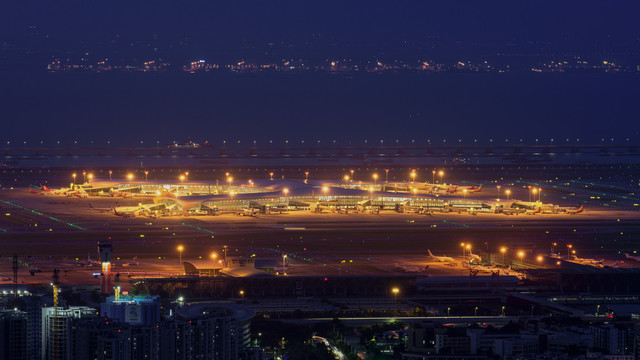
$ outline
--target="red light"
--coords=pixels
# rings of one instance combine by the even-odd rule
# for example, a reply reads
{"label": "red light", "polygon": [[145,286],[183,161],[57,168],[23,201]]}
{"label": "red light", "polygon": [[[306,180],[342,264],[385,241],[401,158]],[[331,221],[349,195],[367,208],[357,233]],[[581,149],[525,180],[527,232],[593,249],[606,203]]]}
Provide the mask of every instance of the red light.
{"label": "red light", "polygon": [[328,281],[328,278],[326,277],[325,276],[324,281]]}

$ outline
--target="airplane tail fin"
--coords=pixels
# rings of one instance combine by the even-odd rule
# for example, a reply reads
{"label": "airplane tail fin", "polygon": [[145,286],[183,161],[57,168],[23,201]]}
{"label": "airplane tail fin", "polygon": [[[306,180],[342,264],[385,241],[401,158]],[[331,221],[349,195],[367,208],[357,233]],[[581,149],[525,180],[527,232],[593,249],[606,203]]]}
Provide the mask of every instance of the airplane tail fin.
{"label": "airplane tail fin", "polygon": [[480,192],[482,188],[482,185],[478,187],[475,191],[476,192]]}

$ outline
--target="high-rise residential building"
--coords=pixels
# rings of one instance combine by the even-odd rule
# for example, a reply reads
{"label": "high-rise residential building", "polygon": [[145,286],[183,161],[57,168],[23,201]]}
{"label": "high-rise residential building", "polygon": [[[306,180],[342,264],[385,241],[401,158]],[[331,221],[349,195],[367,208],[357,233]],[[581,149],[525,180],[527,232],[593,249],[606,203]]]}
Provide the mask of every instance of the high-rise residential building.
{"label": "high-rise residential building", "polygon": [[91,317],[97,317],[97,310],[92,308],[81,306],[73,306],[68,308],[56,307],[46,307],[42,309],[42,330],[41,334],[42,340],[41,359],[46,360],[68,360],[75,359],[73,342],[72,325],[73,320]]}
{"label": "high-rise residential building", "polygon": [[161,359],[206,359],[235,360],[242,358],[245,349],[250,347],[250,319],[256,314],[252,309],[243,306],[229,303],[193,303],[177,309],[175,315],[172,319],[165,321],[161,327]]}
{"label": "high-rise residential building", "polygon": [[107,318],[132,325],[145,325],[154,324],[160,321],[160,304],[158,296],[118,296],[117,300],[115,296],[109,296],[105,302],[101,304],[100,315]]}
{"label": "high-rise residential building", "polygon": [[27,345],[27,313],[15,309],[13,310],[0,310],[0,360],[28,360]]}

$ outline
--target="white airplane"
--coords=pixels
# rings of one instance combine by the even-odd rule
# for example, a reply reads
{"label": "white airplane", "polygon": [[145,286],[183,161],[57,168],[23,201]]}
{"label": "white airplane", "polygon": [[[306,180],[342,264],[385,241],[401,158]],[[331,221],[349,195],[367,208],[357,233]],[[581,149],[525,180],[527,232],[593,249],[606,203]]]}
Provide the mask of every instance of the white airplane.
{"label": "white airplane", "polygon": [[448,263],[455,262],[455,259],[451,258],[452,257],[440,256],[434,256],[428,248],[428,257],[432,260],[439,262],[446,262]]}
{"label": "white airplane", "polygon": [[89,207],[94,210],[101,212],[114,212],[114,208],[98,208],[94,207],[91,203],[89,203]]}
{"label": "white airplane", "polygon": [[625,257],[632,260],[636,261],[640,261],[640,256],[633,256],[628,253],[625,253]]}
{"label": "white airplane", "polygon": [[475,254],[472,253],[470,249],[469,254],[470,258],[468,259],[472,262],[480,263],[481,261],[481,257],[479,255]]}
{"label": "white airplane", "polygon": [[236,212],[236,215],[243,216],[254,216],[258,214],[259,214],[259,209],[249,208],[244,208],[240,211]]}
{"label": "white airplane", "polygon": [[418,266],[414,266],[402,265],[396,263],[395,265],[394,263],[394,268],[395,270],[409,273],[417,273],[422,272],[429,269],[429,264],[424,267]]}

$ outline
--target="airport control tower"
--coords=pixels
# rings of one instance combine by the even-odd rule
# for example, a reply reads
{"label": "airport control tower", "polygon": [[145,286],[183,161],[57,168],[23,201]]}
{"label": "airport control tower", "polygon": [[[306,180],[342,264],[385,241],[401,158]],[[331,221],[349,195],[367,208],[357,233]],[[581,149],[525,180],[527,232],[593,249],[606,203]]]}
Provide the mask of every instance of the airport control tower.
{"label": "airport control tower", "polygon": [[102,267],[101,286],[101,292],[105,295],[109,295],[111,290],[111,269],[112,247],[112,243],[108,241],[98,241],[98,249],[101,263]]}

